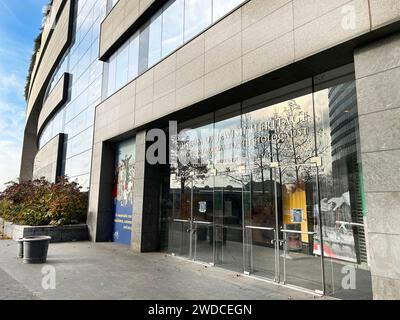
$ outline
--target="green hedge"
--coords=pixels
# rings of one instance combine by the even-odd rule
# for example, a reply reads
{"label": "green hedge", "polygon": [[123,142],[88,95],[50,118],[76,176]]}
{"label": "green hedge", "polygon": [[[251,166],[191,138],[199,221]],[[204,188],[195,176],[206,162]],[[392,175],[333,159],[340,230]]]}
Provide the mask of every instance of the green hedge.
{"label": "green hedge", "polygon": [[0,193],[0,216],[6,220],[17,224],[33,226],[55,225],[58,226],[86,222],[88,199],[87,193],[81,192],[80,187],[75,183],[63,178],[57,183],[50,183],[43,178],[37,180],[17,183],[15,182],[9,183],[4,191]]}

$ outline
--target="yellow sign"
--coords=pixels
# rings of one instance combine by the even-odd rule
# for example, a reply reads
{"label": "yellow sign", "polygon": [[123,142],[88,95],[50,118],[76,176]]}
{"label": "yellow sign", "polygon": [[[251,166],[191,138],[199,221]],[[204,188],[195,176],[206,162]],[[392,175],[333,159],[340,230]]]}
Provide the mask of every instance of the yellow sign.
{"label": "yellow sign", "polygon": [[[291,225],[296,224],[301,226],[301,232],[308,232],[307,209],[306,192],[303,186],[297,185],[284,185],[282,189],[283,195],[283,225]],[[302,242],[307,243],[309,242],[309,238],[307,234],[303,234],[301,238],[302,238]]]}

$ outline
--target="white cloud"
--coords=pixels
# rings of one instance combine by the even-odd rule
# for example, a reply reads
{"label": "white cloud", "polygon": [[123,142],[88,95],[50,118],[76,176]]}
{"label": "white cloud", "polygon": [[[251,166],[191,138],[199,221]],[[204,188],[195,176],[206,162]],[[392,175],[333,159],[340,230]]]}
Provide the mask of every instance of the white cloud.
{"label": "white cloud", "polygon": [[[19,104],[18,102],[14,103],[8,102],[9,101],[3,91],[0,89],[0,190],[4,190],[4,184],[12,180],[16,180],[19,176],[23,134],[25,119],[24,103]],[[7,83],[9,87],[9,90],[8,94],[15,95],[18,93],[13,77],[9,77],[6,81],[1,83]]]}
{"label": "white cloud", "polygon": [[7,92],[11,90],[15,90],[20,91],[21,87],[21,81],[18,80],[16,75],[14,74],[7,75],[1,74],[0,75],[0,91],[4,91]]}
{"label": "white cloud", "polygon": [[6,183],[10,181],[15,181],[19,176],[20,163],[21,153],[21,145],[5,140],[0,140],[0,190],[4,189]]}
{"label": "white cloud", "polygon": [[13,104],[8,103],[0,98],[0,139],[8,141],[10,140],[18,142],[22,142],[22,136],[24,127],[25,119],[25,112],[20,106]]}

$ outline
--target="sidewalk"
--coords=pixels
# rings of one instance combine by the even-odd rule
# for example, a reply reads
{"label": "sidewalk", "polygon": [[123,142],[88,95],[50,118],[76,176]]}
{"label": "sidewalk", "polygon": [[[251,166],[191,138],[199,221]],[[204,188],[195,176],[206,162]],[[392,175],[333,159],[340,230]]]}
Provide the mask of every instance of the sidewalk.
{"label": "sidewalk", "polygon": [[[17,246],[15,242],[3,239],[0,243],[0,299],[76,299],[80,300],[109,299],[113,300],[122,299],[148,300],[157,299],[195,299],[211,300],[220,299],[234,300],[238,299],[251,300],[259,300],[316,299],[311,295],[243,276],[237,273],[218,268],[208,267],[183,260],[161,253],[139,254],[131,252],[128,248],[114,244],[96,244],[88,242],[57,244],[51,244],[49,250],[48,263],[44,265],[24,265],[21,260],[16,258]],[[56,273],[56,289],[45,290],[42,286],[42,266],[53,266]]]}
{"label": "sidewalk", "polygon": [[35,295],[5,272],[0,269],[0,300],[36,300]]}

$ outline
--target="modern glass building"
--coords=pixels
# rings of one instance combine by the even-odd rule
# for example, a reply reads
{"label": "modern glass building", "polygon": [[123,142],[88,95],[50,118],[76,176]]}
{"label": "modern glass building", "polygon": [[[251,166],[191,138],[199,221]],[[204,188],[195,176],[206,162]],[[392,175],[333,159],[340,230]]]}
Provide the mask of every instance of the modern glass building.
{"label": "modern glass building", "polygon": [[400,7],[396,1],[363,0],[318,2],[306,0],[176,0],[162,1],[140,0],[54,0],[42,34],[42,40],[30,80],[21,179],[44,177],[52,181],[63,175],[78,182],[89,195],[88,225],[92,242],[112,241],[138,252],[160,251],[310,292],[344,299],[399,298],[400,276],[396,252],[400,238],[397,170],[400,159],[398,139],[399,100],[397,79],[400,75],[399,35]]}

